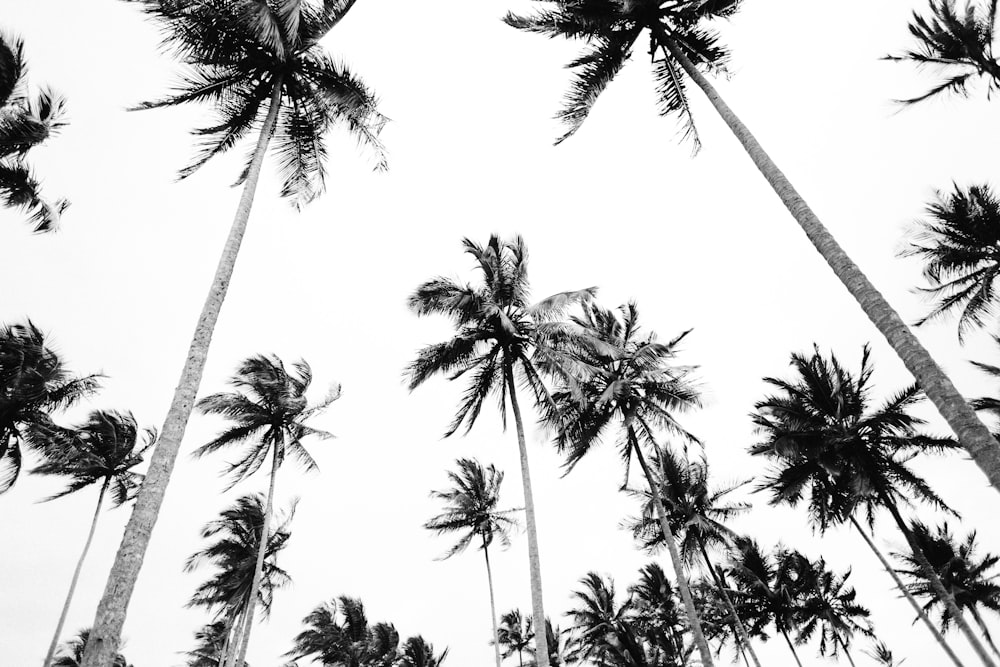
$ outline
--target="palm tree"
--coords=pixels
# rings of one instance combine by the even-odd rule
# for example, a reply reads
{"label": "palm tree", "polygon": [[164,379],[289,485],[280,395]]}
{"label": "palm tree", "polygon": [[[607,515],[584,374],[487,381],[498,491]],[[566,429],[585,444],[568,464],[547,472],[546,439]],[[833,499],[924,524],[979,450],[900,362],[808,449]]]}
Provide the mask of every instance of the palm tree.
{"label": "palm tree", "polygon": [[561,387],[554,394],[554,408],[549,408],[548,421],[557,426],[556,445],[566,456],[567,473],[599,442],[603,433],[617,421],[621,427],[621,457],[625,466],[626,484],[632,458],[638,461],[651,496],[678,583],[694,639],[705,667],[713,665],[710,648],[702,632],[667,511],[659,495],[652,492],[658,485],[643,452],[643,446],[656,451],[660,429],[671,432],[691,441],[695,439],[676,422],[674,413],[698,406],[699,398],[688,368],[673,365],[677,347],[688,331],[666,343],[659,343],[654,333],[642,334],[636,303],[629,303],[613,311],[591,303],[575,322],[588,332],[587,340],[599,342],[588,350],[578,350],[584,368],[594,369],[578,382]]}
{"label": "palm tree", "polygon": [[[231,447],[243,448],[242,457],[235,463],[227,464],[223,474],[231,479],[229,488],[257,471],[270,455],[271,461],[269,487],[263,516],[264,538],[259,541],[251,591],[257,591],[260,585],[272,517],[276,475],[286,456],[291,456],[308,471],[319,469],[302,443],[303,439],[311,436],[326,439],[334,437],[328,432],[310,427],[306,422],[323,411],[340,396],[340,387],[336,384],[322,401],[314,405],[307,404],[306,393],[312,381],[312,369],[303,359],[294,363],[289,371],[280,358],[273,355],[257,355],[243,361],[230,381],[236,391],[211,395],[199,400],[196,407],[203,413],[224,416],[232,423],[210,442],[195,450],[193,456],[200,457]],[[241,627],[236,631],[240,638],[240,644],[234,647],[224,667],[241,664],[245,660],[257,597],[254,592],[247,597],[247,607]]]}
{"label": "palm tree", "polygon": [[294,638],[294,648],[285,654],[295,660],[306,658],[317,660],[324,666],[335,667],[391,667],[399,657],[399,635],[391,624],[383,623],[369,625],[363,604],[356,598],[341,596],[317,607],[302,620],[307,627]]}
{"label": "palm tree", "polygon": [[[546,635],[548,643],[548,651],[549,663],[551,667],[564,667],[575,662],[572,653],[574,649],[574,644],[570,637],[569,632],[564,632],[557,626],[553,626],[551,619],[546,618]],[[534,650],[530,647],[526,647],[531,656],[528,661],[528,667],[537,667],[537,661],[534,656]]]}
{"label": "palm tree", "polygon": [[0,34],[0,201],[4,206],[23,208],[29,215],[28,221],[36,233],[54,230],[61,215],[70,203],[64,199],[51,202],[42,197],[40,184],[25,159],[29,150],[43,143],[65,125],[65,100],[48,88],[41,89],[33,100],[29,98],[24,80],[26,71],[23,42],[19,38]]}
{"label": "palm tree", "polygon": [[878,641],[873,644],[871,649],[865,651],[865,654],[872,658],[882,667],[901,667],[905,659],[896,660],[893,653],[884,642]]}
{"label": "palm tree", "polygon": [[488,580],[493,637],[496,665],[500,667],[501,663],[493,584],[488,548],[496,537],[504,548],[510,545],[509,532],[518,525],[510,515],[514,510],[498,511],[500,486],[503,480],[504,473],[491,464],[485,470],[478,461],[463,458],[456,461],[458,472],[449,471],[448,476],[454,487],[444,491],[432,491],[431,496],[445,502],[445,512],[434,517],[424,524],[425,528],[443,534],[460,531],[464,533],[456,544],[444,555],[445,559],[463,551],[474,539],[479,538],[484,555]]}
{"label": "palm tree", "polygon": [[484,401],[491,394],[499,394],[502,420],[505,428],[508,401],[514,417],[519,449],[526,518],[534,627],[540,628],[535,639],[541,667],[548,667],[541,579],[534,504],[523,423],[517,393],[517,381],[521,379],[539,403],[551,401],[536,365],[541,360],[551,372],[559,372],[564,365],[572,363],[572,357],[553,347],[554,342],[566,343],[573,333],[560,319],[570,305],[590,300],[596,288],[556,294],[535,304],[530,304],[527,277],[527,249],[520,235],[506,242],[493,234],[485,246],[463,238],[464,250],[474,257],[483,280],[480,286],[463,285],[448,278],[436,278],[421,284],[409,298],[409,307],[419,316],[434,314],[447,316],[457,328],[457,334],[448,341],[424,347],[406,369],[410,391],[434,375],[443,374],[454,380],[467,374],[471,379],[457,413],[445,436],[452,436],[464,422],[468,433],[478,417]]}
{"label": "palm tree", "polygon": [[101,509],[106,496],[110,490],[110,505],[112,509],[120,506],[133,499],[144,476],[132,470],[143,462],[143,454],[151,447],[156,435],[153,429],[140,430],[132,414],[112,411],[93,411],[82,425],[68,429],[52,426],[36,426],[29,437],[33,442],[43,442],[49,458],[32,471],[39,474],[63,476],[71,478],[66,488],[45,500],[52,500],[63,497],[97,484],[100,488],[90,528],[71,580],[65,601],[44,661],[44,667],[51,666],[86,556],[92,543]]}
{"label": "palm tree", "polygon": [[[200,533],[201,539],[213,541],[190,556],[184,566],[185,572],[191,572],[208,562],[217,568],[212,577],[198,586],[187,606],[205,607],[214,613],[215,621],[223,624],[224,630],[218,648],[216,659],[222,661],[233,651],[234,643],[239,642],[238,632],[250,607],[249,600],[253,587],[265,513],[265,498],[260,493],[240,497],[230,506],[221,512],[219,518],[205,525]],[[270,614],[275,590],[291,584],[291,578],[276,562],[278,553],[285,548],[291,535],[289,525],[294,514],[294,506],[284,517],[278,519],[276,527],[269,533],[259,584],[256,590],[257,601],[265,617]]]}
{"label": "palm tree", "polygon": [[514,609],[502,615],[497,632],[497,644],[502,650],[502,658],[506,659],[516,652],[519,659],[519,667],[524,667],[523,653],[527,650],[530,654],[530,647],[535,635],[532,626],[532,617],[523,618],[519,609]]}
{"label": "palm tree", "polygon": [[571,631],[577,634],[578,644],[574,656],[574,660],[603,666],[618,666],[651,667],[644,645],[631,616],[633,602],[631,598],[620,604],[616,599],[614,581],[591,571],[580,581],[585,590],[573,592],[573,596],[578,606],[566,613],[573,621]]}
{"label": "palm tree", "polygon": [[661,114],[676,116],[682,124],[684,136],[692,139],[697,149],[698,137],[688,103],[686,75],[702,90],[810,240],[873,323],[884,336],[959,438],[961,443],[994,486],[1000,492],[1000,443],[993,439],[949,379],[887,301],[848,256],[750,132],[703,74],[723,71],[728,54],[709,24],[714,20],[734,14],[740,0],[675,0],[659,3],[642,0],[550,0],[548,8],[526,18],[509,13],[504,20],[515,28],[546,35],[586,40],[590,49],[569,63],[577,75],[560,116],[570,127],[563,140],[578,130],[601,93],[627,61],[639,37],[647,30]]}
{"label": "palm tree", "polygon": [[959,313],[958,335],[961,342],[969,330],[984,326],[992,316],[996,298],[994,283],[1000,272],[1000,202],[988,185],[973,185],[964,190],[956,184],[952,193],[937,192],[936,199],[925,208],[928,218],[917,223],[903,256],[916,256],[924,261],[923,273],[930,286],[919,289],[934,299],[935,304],[927,315],[918,321],[918,325],[954,311]]}
{"label": "palm tree", "polygon": [[683,614],[675,589],[661,567],[655,563],[649,563],[640,570],[639,580],[630,586],[631,605],[636,623],[648,642],[654,644],[668,664],[685,664],[688,654],[685,644]]}
{"label": "palm tree", "polygon": [[[988,553],[980,557],[977,552],[976,531],[971,531],[962,542],[957,542],[947,523],[943,523],[933,531],[924,523],[915,520],[911,526],[914,538],[942,583],[954,600],[959,610],[968,610],[989,645],[996,654],[1000,653],[980,613],[980,607],[1000,614],[1000,585],[994,582],[995,576],[988,573],[1000,562],[1000,556]],[[944,604],[922,568],[918,559],[911,553],[900,553],[895,555],[904,567],[900,571],[910,579],[909,592],[915,596],[927,599],[924,609],[928,613],[940,606],[940,622],[943,630],[947,631],[954,619],[951,609]]]}
{"label": "palm tree", "polygon": [[400,651],[401,655],[397,667],[440,667],[449,653],[447,648],[439,654],[435,655],[433,645],[428,643],[421,635],[408,638],[403,644]]}
{"label": "palm tree", "polygon": [[[679,545],[679,551],[685,561],[690,565],[700,562],[709,572],[724,605],[736,636],[738,649],[748,651],[755,665],[760,666],[760,662],[750,643],[750,638],[709,555],[709,549],[713,547],[729,548],[736,534],[723,523],[749,510],[749,503],[741,502],[723,504],[725,497],[746,485],[746,481],[727,485],[719,489],[710,490],[708,461],[703,458],[699,461],[690,461],[666,447],[658,447],[653,456],[653,464],[655,487],[667,512],[670,525]],[[652,495],[647,491],[634,492],[644,500],[641,516],[628,524],[636,538],[646,550],[655,552],[666,543],[657,521]]]}
{"label": "palm tree", "polygon": [[234,220],[189,348],[188,354],[151,462],[148,479],[138,497],[99,606],[93,632],[96,641],[88,651],[86,667],[104,666],[117,643],[128,605],[198,391],[211,340],[247,224],[263,160],[272,136],[276,136],[276,158],[283,180],[281,195],[300,207],[322,192],[324,186],[325,132],[338,123],[377,153],[379,168],[386,165],[378,135],[385,120],[376,109],[375,98],[359,78],[324,52],[319,43],[355,3],[351,0],[302,0],[295,2],[265,2],[254,0],[132,0],[155,19],[165,33],[165,42],[189,68],[176,93],[139,107],[145,109],[199,102],[214,104],[219,122],[194,131],[203,140],[197,159],[180,172],[183,179],[215,156],[233,147],[253,129],[260,127],[256,143],[240,180],[245,184]]}
{"label": "palm tree", "polygon": [[[84,650],[90,636],[90,629],[83,629],[78,632],[76,637],[63,644],[60,652],[52,663],[52,667],[82,667],[84,657]],[[116,652],[113,657],[110,663],[111,667],[133,667],[122,654]]]}
{"label": "palm tree", "polygon": [[21,445],[33,446],[26,436],[34,428],[51,425],[51,413],[69,407],[97,390],[99,375],[73,376],[66,368],[63,360],[47,341],[45,335],[28,319],[24,324],[0,325],[0,493],[10,490],[21,472],[23,456]]}
{"label": "palm tree", "polygon": [[[885,561],[854,516],[863,509],[870,527],[879,508],[887,509],[915,553],[920,553],[911,532],[898,507],[901,500],[908,503],[908,496],[946,510],[947,506],[928,484],[906,465],[915,454],[947,452],[957,446],[952,440],[919,434],[916,430],[926,422],[908,413],[922,396],[914,384],[892,396],[874,411],[870,409],[870,383],[873,371],[870,361],[870,349],[865,345],[858,375],[851,373],[832,354],[828,361],[815,346],[813,355],[792,354],[792,364],[798,377],[793,381],[765,378],[779,392],[756,403],[754,421],[764,440],[749,449],[751,454],[769,457],[776,465],[757,488],[770,493],[770,503],[797,506],[808,495],[807,506],[809,521],[823,533],[830,526],[850,521],[881,560]],[[963,630],[986,665],[993,664],[967,624]],[[944,599],[950,600],[928,563],[924,566]],[[958,662],[946,644],[939,638],[942,647]],[[923,613],[910,597],[916,612]]]}
{"label": "palm tree", "polygon": [[987,93],[1000,89],[1000,63],[992,56],[997,10],[997,0],[966,0],[964,10],[959,9],[956,0],[930,0],[931,18],[926,18],[915,11],[908,27],[917,44],[915,48],[894,56],[885,56],[886,60],[915,62],[918,66],[931,66],[945,71],[949,74],[927,92],[919,96],[897,101],[902,104],[913,104],[946,92],[967,96],[969,83],[976,78],[987,79]]}
{"label": "palm tree", "polygon": [[[196,647],[192,650],[184,653],[187,659],[184,667],[219,667],[224,658],[229,640],[229,622],[220,620],[204,626],[195,632]],[[242,667],[249,667],[246,662]]]}

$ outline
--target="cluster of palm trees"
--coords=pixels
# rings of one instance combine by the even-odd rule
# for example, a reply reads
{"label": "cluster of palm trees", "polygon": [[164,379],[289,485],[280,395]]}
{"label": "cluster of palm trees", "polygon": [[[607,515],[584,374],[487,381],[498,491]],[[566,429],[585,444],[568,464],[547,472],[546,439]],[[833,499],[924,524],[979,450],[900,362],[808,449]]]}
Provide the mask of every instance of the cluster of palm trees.
{"label": "cluster of palm trees", "polygon": [[[41,457],[37,472],[68,476],[67,494],[98,484],[97,515],[109,491],[112,505],[135,502],[81,658],[83,667],[114,664],[128,606],[191,413],[195,408],[230,419],[230,427],[196,452],[200,457],[228,447],[242,448],[241,458],[224,471],[234,485],[269,462],[269,492],[262,498],[243,497],[204,534],[219,541],[191,561],[210,560],[235,578],[208,582],[192,601],[215,615],[198,638],[224,667],[243,666],[258,603],[265,611],[283,579],[273,559],[287,537],[286,523],[272,529],[276,476],[287,454],[308,469],[316,467],[302,439],[329,435],[304,423],[338,397],[339,389],[309,406],[310,366],[267,356],[247,358],[233,378],[234,391],[196,400],[213,333],[225,299],[267,151],[273,152],[282,180],[280,194],[299,208],[323,192],[326,130],[339,123],[374,153],[376,169],[387,166],[379,134],[385,122],[370,88],[318,44],[352,8],[354,0],[129,0],[163,30],[165,46],[186,66],[182,83],[171,95],[136,107],[150,109],[199,102],[213,105],[217,121],[194,131],[201,143],[196,159],[180,173],[185,178],[256,131],[256,143],[240,176],[243,192],[160,434],[140,430],[129,413],[95,412],[78,427],[58,427],[51,415],[97,390],[97,376],[71,376],[31,322],[0,329],[0,491],[16,482],[25,449]],[[701,144],[688,100],[690,83],[701,89],[822,256],[917,380],[874,410],[869,406],[870,359],[866,348],[859,372],[852,374],[832,354],[792,355],[793,380],[768,379],[775,393],[756,404],[754,419],[762,438],[750,453],[765,457],[773,468],[757,486],[773,503],[802,504],[818,530],[848,522],[875,548],[867,532],[885,509],[909,545],[905,585],[880,553],[878,557],[916,609],[915,595],[930,598],[963,633],[985,665],[996,664],[964,616],[964,576],[985,579],[992,557],[976,563],[970,547],[953,546],[947,530],[933,535],[904,518],[900,505],[919,501],[947,511],[948,505],[907,464],[914,455],[965,449],[995,488],[1000,489],[1000,446],[974,410],[997,408],[988,399],[967,403],[913,333],[838,244],[707,78],[725,71],[729,54],[715,25],[739,11],[739,0],[552,0],[530,16],[508,14],[504,21],[518,30],[582,40],[587,50],[569,64],[575,76],[561,116],[573,136],[641,40],[648,41],[661,113],[676,118],[695,149]],[[417,315],[446,315],[457,328],[452,339],[422,349],[406,371],[411,390],[437,374],[469,383],[447,435],[472,428],[490,395],[513,416],[519,449],[530,572],[535,662],[548,667],[552,638],[543,603],[542,576],[522,406],[534,410],[565,457],[567,471],[605,437],[616,433],[628,488],[633,460],[641,471],[643,512],[633,529],[646,546],[667,548],[690,648],[677,641],[675,661],[691,650],[703,666],[714,665],[712,612],[746,652],[762,623],[735,563],[753,544],[725,529],[722,520],[748,507],[721,503],[728,490],[709,492],[707,464],[687,452],[700,444],[678,418],[700,404],[691,368],[674,363],[684,333],[664,342],[642,328],[634,302],[612,310],[595,303],[595,287],[562,292],[534,303],[529,299],[526,243],[493,236],[485,244],[463,241],[482,276],[477,287],[438,277],[417,287],[408,304]],[[933,203],[907,252],[924,258],[928,290],[938,299],[928,318],[959,310],[959,334],[987,323],[994,307],[1000,203],[987,185],[956,187]],[[25,160],[26,152],[60,128],[63,101],[46,90],[33,97],[25,89],[23,48],[18,39],[0,39],[0,195],[7,204],[26,208],[37,231],[51,229],[66,202],[47,203]],[[930,0],[930,17],[915,13],[910,26],[917,47],[891,58],[945,69],[948,78],[906,104],[949,92],[965,94],[978,78],[991,90],[1000,86],[1000,67],[993,55],[997,0]],[[771,560],[761,554],[760,586],[773,592],[772,570],[795,578],[781,594],[795,603],[777,631],[805,640],[819,628],[822,651],[847,653],[851,634],[869,631],[866,623],[835,615],[833,608],[863,618],[839,575],[795,552],[778,550]],[[477,539],[484,552],[513,520],[493,504],[470,504],[462,494],[497,492],[500,473],[472,462],[459,463],[458,494],[440,493],[450,512],[428,523],[434,530],[468,530],[456,550]],[[386,634],[337,617],[356,616],[361,603],[341,601],[311,615],[292,655],[336,665],[345,661],[312,640],[322,636],[368,655]],[[926,394],[957,438],[927,436],[909,409]],[[381,656],[417,664],[441,662],[419,637]],[[609,583],[589,574],[580,597],[616,608]],[[585,649],[607,665],[639,660],[604,636],[608,646]],[[616,611],[643,638],[654,624],[630,601]],[[237,525],[238,515],[252,505],[260,509],[259,523]],[[933,554],[938,537],[952,548],[947,564]],[[144,477],[132,470],[155,441]],[[710,573],[700,587],[690,580],[694,566]],[[730,561],[725,568],[712,561],[713,548]],[[493,616],[498,663],[501,628]],[[984,584],[981,600],[996,598]]]}

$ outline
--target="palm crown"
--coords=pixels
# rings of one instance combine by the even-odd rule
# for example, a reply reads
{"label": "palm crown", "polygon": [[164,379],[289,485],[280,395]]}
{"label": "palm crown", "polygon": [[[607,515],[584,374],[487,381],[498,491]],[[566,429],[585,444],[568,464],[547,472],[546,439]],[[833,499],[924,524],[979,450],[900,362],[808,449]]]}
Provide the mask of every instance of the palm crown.
{"label": "palm crown", "polygon": [[[193,650],[184,653],[187,661],[184,667],[219,667],[221,663],[224,649],[227,639],[227,623],[221,620],[204,626],[195,632],[194,637],[197,644]],[[242,667],[249,667],[245,662]]]}
{"label": "palm crown", "polygon": [[285,654],[295,659],[314,658],[325,665],[343,665],[353,667],[391,667],[398,658],[399,634],[391,624],[381,622],[370,626],[361,600],[342,596],[314,609],[303,621],[308,626],[294,638],[294,649]]}
{"label": "palm crown", "polygon": [[359,141],[375,151],[378,169],[386,166],[384,151],[378,137],[386,119],[377,111],[375,96],[356,75],[322,51],[319,41],[342,20],[356,0],[291,1],[217,0],[128,0],[140,4],[162,24],[166,42],[188,67],[173,95],[138,106],[147,109],[196,102],[211,102],[218,115],[217,123],[195,130],[202,143],[195,160],[179,174],[186,178],[213,157],[235,146],[251,129],[262,124],[270,98],[280,106],[275,127],[277,165],[283,178],[282,196],[291,198],[296,206],[309,202],[324,190],[325,132],[334,125],[343,124]]}
{"label": "palm crown", "polygon": [[[66,642],[62,647],[62,652],[55,659],[52,664],[52,667],[80,667],[83,661],[83,652],[90,635],[90,629],[83,629],[78,632],[76,637]],[[112,667],[132,667],[121,653],[115,653],[113,660]]]}
{"label": "palm crown", "polygon": [[819,633],[819,654],[837,656],[841,649],[848,651],[855,633],[869,637],[873,636],[869,610],[857,602],[855,589],[846,584],[851,572],[838,574],[827,568],[825,560],[812,561],[795,551],[785,553],[783,557],[788,559],[795,575],[798,592],[800,597],[798,642],[803,643]]}

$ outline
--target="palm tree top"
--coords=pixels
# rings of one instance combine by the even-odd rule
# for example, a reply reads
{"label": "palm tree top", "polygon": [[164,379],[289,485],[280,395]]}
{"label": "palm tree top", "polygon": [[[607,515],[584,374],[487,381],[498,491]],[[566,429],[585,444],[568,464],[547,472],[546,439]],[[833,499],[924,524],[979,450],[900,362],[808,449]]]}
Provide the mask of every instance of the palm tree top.
{"label": "palm tree top", "polygon": [[[85,628],[80,630],[74,638],[64,643],[61,647],[61,653],[56,656],[52,663],[52,667],[80,667],[83,661],[83,656],[84,650],[90,635],[90,628]],[[122,654],[116,652],[113,662],[112,667],[133,667]]]}
{"label": "palm tree top", "polygon": [[692,140],[695,151],[701,145],[687,99],[685,75],[670,52],[672,47],[680,50],[699,68],[715,72],[724,70],[729,53],[719,42],[718,36],[708,25],[712,20],[732,16],[738,9],[740,0],[556,0],[550,0],[549,7],[526,17],[509,12],[503,20],[512,27],[548,36],[586,40],[588,49],[568,64],[575,75],[562,109],[556,116],[570,128],[555,143],[560,143],[575,133],[583,123],[599,96],[624,65],[643,31],[649,32],[649,49],[654,65],[654,79],[661,115],[677,117],[681,125],[683,138]]}
{"label": "palm tree top", "polygon": [[265,0],[126,0],[138,4],[161,25],[165,43],[187,67],[173,94],[138,106],[140,110],[205,101],[215,107],[219,122],[193,131],[202,141],[196,159],[179,173],[185,179],[213,157],[234,147],[252,128],[260,126],[268,110],[268,100],[277,92],[280,106],[276,128],[276,162],[283,181],[281,195],[300,207],[322,193],[325,187],[325,132],[334,125],[342,125],[376,155],[376,169],[387,168],[385,153],[379,135],[387,119],[378,111],[376,97],[359,78],[323,51],[319,43],[344,17],[356,0]]}

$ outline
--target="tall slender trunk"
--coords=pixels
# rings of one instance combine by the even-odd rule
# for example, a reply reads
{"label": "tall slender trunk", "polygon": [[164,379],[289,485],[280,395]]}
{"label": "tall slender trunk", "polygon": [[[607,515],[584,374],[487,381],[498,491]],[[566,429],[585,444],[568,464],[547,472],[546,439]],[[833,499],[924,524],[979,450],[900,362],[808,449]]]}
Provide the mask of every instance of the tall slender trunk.
{"label": "tall slender trunk", "polygon": [[913,554],[936,596],[949,610],[954,620],[986,667],[997,667],[966,621],[961,611],[958,607],[952,595],[946,589],[907,525],[900,514],[894,502],[885,491],[879,489],[879,495],[883,502],[889,510],[898,527],[903,534]]}
{"label": "tall slender trunk", "polygon": [[533,622],[535,627],[535,660],[538,667],[549,667],[548,644],[542,596],[542,586],[536,528],[535,511],[530,478],[528,457],[522,419],[518,404],[512,366],[506,363],[505,374],[512,411],[514,415],[519,448],[523,492],[524,496],[528,545]]}
{"label": "tall slender trunk", "polygon": [[720,96],[711,84],[662,29],[658,35],[670,53],[704,93],[745,149],[751,159],[827,263],[889,343],[944,418],[995,489],[1000,491],[1000,446],[942,370],[896,312],[840,246],[747,128]]}
{"label": "tall slender trunk", "polygon": [[659,491],[640,448],[634,429],[630,424],[627,428],[627,436],[631,442],[647,482],[659,520],[660,525],[669,553],[674,572],[691,629],[694,643],[700,654],[702,667],[715,667],[710,648],[702,630],[700,619],[694,604],[687,578],[683,570],[679,553],[667,519],[667,515],[660,496]]}
{"label": "tall slender trunk", "polygon": [[711,573],[713,579],[733,619],[734,629],[742,644],[741,649],[746,661],[746,652],[750,654],[756,667],[762,666],[750,643],[750,637],[719,575],[710,560],[703,538],[698,537],[699,548],[705,564]]}
{"label": "tall slender trunk", "polygon": [[228,656],[234,633],[235,628],[238,620],[242,615],[237,607],[230,613],[226,620],[223,637],[223,642],[217,653],[216,660],[217,667],[224,667],[226,656]]}
{"label": "tall slender trunk", "polygon": [[970,607],[970,612],[977,624],[986,641],[990,646],[994,653],[1000,656],[1000,651],[994,642],[990,633],[984,621],[974,605]]}
{"label": "tall slender trunk", "polygon": [[837,642],[840,644],[843,649],[844,655],[846,656],[851,667],[856,667],[849,649],[845,641],[838,635],[836,635]]}
{"label": "tall slender trunk", "polygon": [[954,652],[945,638],[929,618],[924,610],[909,591],[894,569],[866,532],[852,515],[850,519],[851,523],[878,559],[885,570],[892,578],[897,588],[909,602],[916,613],[932,634],[938,643],[957,667],[965,667],[961,661]]}
{"label": "tall slender trunk", "polygon": [[92,542],[98,521],[99,515],[106,492],[110,482],[110,478],[105,478],[100,490],[92,521],[86,541],[72,577],[70,585],[54,634],[44,661],[44,667],[50,667],[59,642],[77,584],[82,570],[83,564]]}
{"label": "tall slender trunk", "polygon": [[781,632],[793,656],[798,667],[803,667],[802,664],[786,631],[782,630]]}
{"label": "tall slender trunk", "polygon": [[281,450],[275,442],[273,454],[268,493],[265,504],[264,517],[256,558],[255,568],[240,639],[238,650],[233,651],[229,663],[229,667],[236,667],[244,664],[249,643],[259,589],[261,582],[265,557],[270,534],[270,527],[273,511],[273,498],[275,487],[276,475],[281,463]]}
{"label": "tall slender trunk", "polygon": [[501,667],[501,658],[499,646],[499,641],[494,591],[490,562],[488,554],[488,545],[483,537],[483,548],[486,565],[488,580],[490,604],[493,638],[493,642],[497,667]]}
{"label": "tall slender trunk", "polygon": [[280,76],[275,79],[268,112],[260,133],[234,220],[192,339],[184,366],[159,438],[151,456],[148,471],[138,494],[97,611],[81,667],[107,667],[111,665],[117,650],[129,603],[159,512],[201,380],[212,336],[230,281],[249,217],[266,149],[273,132],[280,106],[282,80]]}

